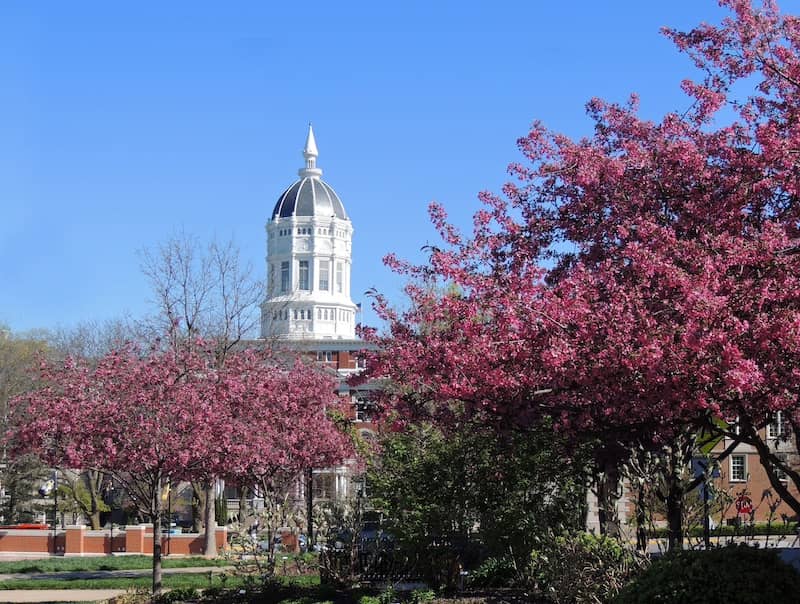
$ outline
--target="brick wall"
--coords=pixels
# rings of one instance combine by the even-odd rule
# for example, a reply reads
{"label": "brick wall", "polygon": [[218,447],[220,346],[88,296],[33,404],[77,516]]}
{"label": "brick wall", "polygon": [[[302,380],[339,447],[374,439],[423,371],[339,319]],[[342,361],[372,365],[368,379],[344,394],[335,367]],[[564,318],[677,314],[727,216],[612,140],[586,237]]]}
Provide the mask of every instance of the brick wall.
{"label": "brick wall", "polygon": [[[107,554],[140,554],[151,555],[153,548],[153,532],[152,525],[137,525],[115,529],[112,536],[112,530],[92,531],[83,526],[70,526],[56,532],[54,549],[53,530],[9,529],[0,529],[0,553],[41,554],[72,556],[93,556]],[[202,555],[204,535],[196,533],[183,533],[162,536],[162,552],[166,555]],[[220,551],[227,546],[227,528],[219,527],[216,532],[217,547]]]}

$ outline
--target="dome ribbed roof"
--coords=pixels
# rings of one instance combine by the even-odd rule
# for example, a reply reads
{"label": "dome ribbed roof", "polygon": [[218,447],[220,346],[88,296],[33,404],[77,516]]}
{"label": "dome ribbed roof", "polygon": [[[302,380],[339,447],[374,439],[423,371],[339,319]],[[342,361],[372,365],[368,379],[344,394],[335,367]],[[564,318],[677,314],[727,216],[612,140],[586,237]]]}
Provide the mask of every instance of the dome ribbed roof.
{"label": "dome ribbed roof", "polygon": [[321,180],[322,170],[316,167],[318,152],[312,127],[310,123],[306,142],[303,152],[305,160],[305,166],[298,172],[300,179],[287,188],[279,198],[272,212],[272,219],[294,216],[318,216],[328,218],[333,216],[343,220],[348,219],[341,201],[337,194],[328,184]]}
{"label": "dome ribbed roof", "polygon": [[305,177],[295,182],[284,191],[279,198],[272,213],[272,218],[296,216],[312,216],[329,217],[334,216],[345,221],[347,217],[343,204],[337,194],[327,183],[316,177]]}

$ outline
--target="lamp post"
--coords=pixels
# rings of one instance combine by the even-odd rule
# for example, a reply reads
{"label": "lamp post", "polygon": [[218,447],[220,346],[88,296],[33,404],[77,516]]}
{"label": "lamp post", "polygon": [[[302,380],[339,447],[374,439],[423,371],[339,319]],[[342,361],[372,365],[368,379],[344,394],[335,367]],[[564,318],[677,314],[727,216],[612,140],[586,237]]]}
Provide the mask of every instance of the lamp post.
{"label": "lamp post", "polygon": [[313,539],[313,471],[310,467],[307,469],[306,482],[307,508],[307,545],[308,551],[313,551],[314,540]]}
{"label": "lamp post", "polygon": [[54,468],[53,477],[53,482],[54,502],[53,539],[53,554],[56,555],[57,553],[57,547],[56,543],[57,535],[58,513],[58,472],[57,468]]}
{"label": "lamp post", "polygon": [[110,527],[109,550],[109,554],[113,554],[113,541],[114,535],[113,536],[114,521],[114,489],[113,480],[109,479],[105,486],[103,499],[105,504],[109,507],[109,523]]}
{"label": "lamp post", "polygon": [[167,524],[167,550],[166,555],[171,555],[171,545],[172,523],[171,483],[171,477],[168,483],[167,516],[168,517]]}

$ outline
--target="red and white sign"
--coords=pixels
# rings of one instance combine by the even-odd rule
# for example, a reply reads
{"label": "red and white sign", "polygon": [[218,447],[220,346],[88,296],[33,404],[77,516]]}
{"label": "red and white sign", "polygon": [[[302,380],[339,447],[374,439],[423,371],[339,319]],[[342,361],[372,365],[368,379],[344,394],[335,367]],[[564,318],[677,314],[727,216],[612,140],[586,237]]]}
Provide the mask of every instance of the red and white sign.
{"label": "red and white sign", "polygon": [[741,494],[735,501],[735,506],[738,514],[743,515],[751,515],[753,512],[753,507],[752,500],[747,495]]}

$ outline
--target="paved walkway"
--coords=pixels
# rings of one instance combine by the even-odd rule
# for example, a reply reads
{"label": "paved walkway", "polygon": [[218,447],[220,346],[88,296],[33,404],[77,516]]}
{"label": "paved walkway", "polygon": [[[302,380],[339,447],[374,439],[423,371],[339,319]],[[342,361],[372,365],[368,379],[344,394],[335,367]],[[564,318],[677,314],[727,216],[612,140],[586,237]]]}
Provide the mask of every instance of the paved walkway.
{"label": "paved walkway", "polygon": [[119,589],[105,589],[77,590],[61,589],[63,590],[0,590],[0,602],[6,603],[51,602],[102,602],[118,596],[124,594],[127,590]]}

